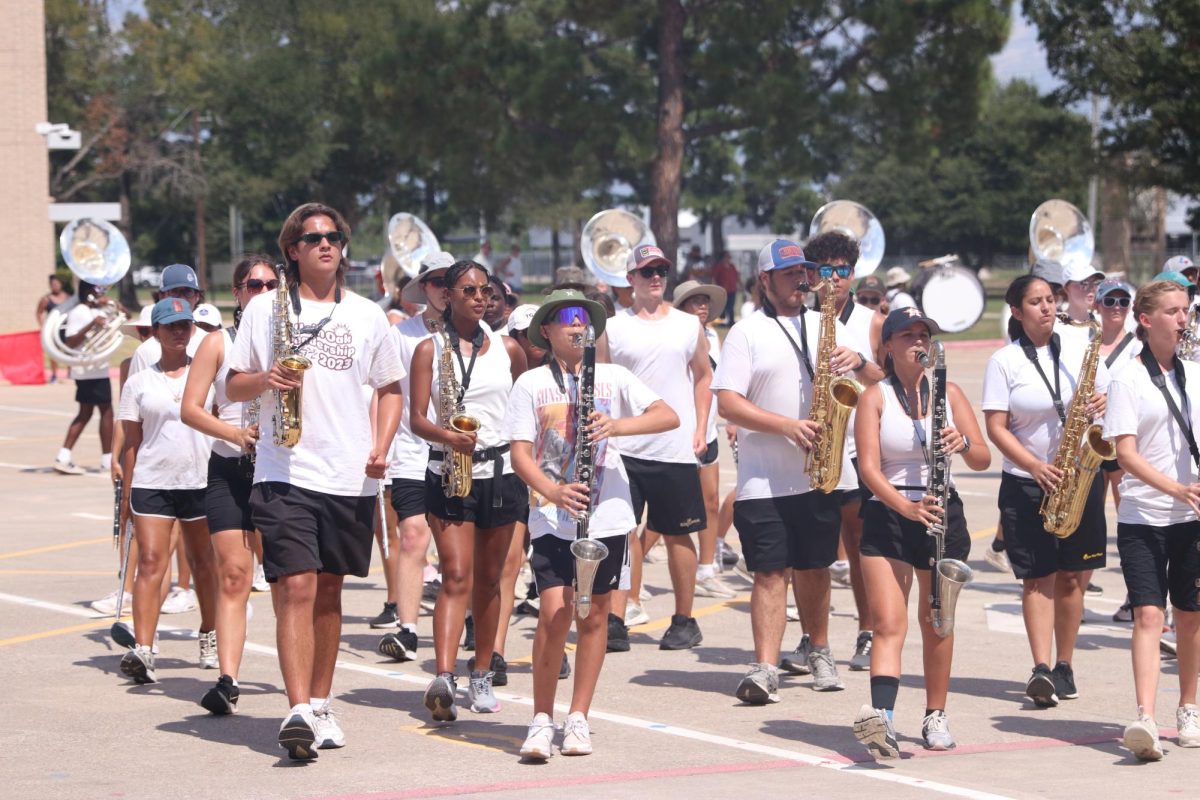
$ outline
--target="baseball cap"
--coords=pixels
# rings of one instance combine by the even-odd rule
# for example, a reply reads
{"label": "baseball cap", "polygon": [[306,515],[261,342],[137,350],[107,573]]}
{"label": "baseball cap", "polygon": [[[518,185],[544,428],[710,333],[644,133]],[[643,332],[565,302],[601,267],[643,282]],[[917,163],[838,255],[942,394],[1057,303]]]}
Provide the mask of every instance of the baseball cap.
{"label": "baseball cap", "polygon": [[523,331],[528,329],[538,306],[534,304],[523,304],[516,307],[509,316],[508,325],[510,331]]}
{"label": "baseball cap", "polygon": [[1045,261],[1037,261],[1031,269],[1031,274],[1053,285],[1062,286],[1064,282],[1062,265],[1055,262]]}
{"label": "baseball cap", "polygon": [[1183,255],[1176,255],[1166,260],[1162,267],[1162,272],[1173,271],[1184,273],[1189,270],[1198,269],[1197,265],[1188,257]]}
{"label": "baseball cap", "polygon": [[1152,280],[1157,281],[1165,280],[1170,281],[1174,281],[1186,289],[1190,289],[1196,285],[1180,272],[1176,271],[1164,271],[1155,275]]}
{"label": "baseball cap", "polygon": [[193,314],[194,321],[219,327],[223,326],[223,321],[221,312],[215,305],[208,303],[202,303],[197,306]]}
{"label": "baseball cap", "polygon": [[199,286],[195,272],[191,267],[183,264],[173,264],[166,267],[161,276],[161,292],[179,288],[189,288],[199,291]]}
{"label": "baseball cap", "polygon": [[909,327],[914,324],[924,323],[928,328],[932,336],[942,332],[937,323],[927,316],[918,308],[913,306],[891,311],[886,318],[882,328],[881,339],[886,342],[892,335]]}
{"label": "baseball cap", "polygon": [[672,262],[665,255],[661,248],[655,245],[644,244],[632,248],[627,259],[627,272],[636,270],[646,266],[661,263],[671,266]]}
{"label": "baseball cap", "polygon": [[1135,294],[1132,286],[1124,280],[1116,279],[1107,279],[1102,281],[1097,290],[1096,295],[1097,300],[1101,300],[1107,295],[1117,291],[1121,291],[1126,293],[1132,298]]}
{"label": "baseball cap", "polygon": [[151,320],[154,325],[168,324],[183,320],[193,321],[193,316],[190,304],[185,300],[178,298],[164,298],[154,305],[151,315]]}
{"label": "baseball cap", "polygon": [[1083,282],[1094,276],[1104,277],[1103,273],[1095,268],[1090,262],[1073,261],[1064,265],[1063,272],[1063,276],[1064,282]]}
{"label": "baseball cap", "polygon": [[807,259],[800,245],[793,241],[784,239],[775,239],[759,251],[757,264],[759,272],[766,272],[795,266],[816,267],[816,263]]}
{"label": "baseball cap", "polygon": [[877,276],[871,275],[865,277],[860,280],[856,288],[856,292],[860,293],[865,291],[878,293],[882,295],[886,293],[884,284]]}

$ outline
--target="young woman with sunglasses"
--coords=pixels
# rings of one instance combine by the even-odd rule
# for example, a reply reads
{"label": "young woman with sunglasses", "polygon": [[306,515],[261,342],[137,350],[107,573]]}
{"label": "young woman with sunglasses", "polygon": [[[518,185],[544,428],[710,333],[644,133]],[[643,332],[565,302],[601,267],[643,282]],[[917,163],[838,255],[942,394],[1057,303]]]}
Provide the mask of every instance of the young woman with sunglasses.
{"label": "young woman with sunglasses", "polygon": [[[508,444],[503,435],[504,416],[513,383],[526,369],[525,354],[514,340],[485,328],[482,322],[487,303],[495,291],[486,269],[471,260],[453,264],[445,275],[448,302],[443,318],[445,333],[422,342],[413,351],[410,418],[414,433],[431,444],[425,479],[425,503],[439,555],[443,583],[434,609],[434,642],[437,674],[425,692],[424,703],[435,721],[452,721],[457,717],[455,664],[469,596],[476,634],[475,665],[491,665],[498,624],[500,579],[516,521],[528,504],[525,487],[512,470]],[[443,427],[436,421],[442,389],[441,364],[445,347],[451,347],[450,359],[459,391],[455,402],[481,423],[477,433],[461,433]],[[471,491],[465,498],[447,498],[442,483],[442,473],[452,452],[473,455]],[[478,669],[470,673],[468,696],[473,712],[487,713],[499,710],[490,669]]]}
{"label": "young woman with sunglasses", "polygon": [[211,332],[201,344],[193,360],[182,401],[181,421],[211,438],[205,506],[216,563],[218,588],[215,634],[220,673],[217,684],[202,697],[201,705],[215,715],[233,714],[240,696],[237,681],[246,633],[247,607],[254,570],[255,541],[258,536],[251,518],[250,498],[254,468],[252,456],[258,435],[258,423],[250,417],[250,403],[229,400],[226,390],[229,362],[244,306],[254,297],[279,286],[274,267],[266,256],[248,254],[241,259],[233,271],[233,292],[237,307],[232,328]]}
{"label": "young woman with sunglasses", "polygon": [[[1134,288],[1124,281],[1109,279],[1100,283],[1096,292],[1095,310],[1102,327],[1102,342],[1100,354],[1110,374],[1114,378],[1126,367],[1136,359],[1142,348],[1142,343],[1127,326]],[[1101,473],[1110,489],[1114,502],[1119,510],[1120,501],[1119,485],[1125,473],[1114,458],[1101,464]]]}

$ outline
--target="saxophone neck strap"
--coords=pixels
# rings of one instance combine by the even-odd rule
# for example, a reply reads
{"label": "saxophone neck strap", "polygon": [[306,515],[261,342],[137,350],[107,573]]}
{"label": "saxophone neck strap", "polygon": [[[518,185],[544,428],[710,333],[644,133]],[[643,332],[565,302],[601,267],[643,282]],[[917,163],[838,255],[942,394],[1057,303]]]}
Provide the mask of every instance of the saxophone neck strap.
{"label": "saxophone neck strap", "polygon": [[[907,395],[907,391],[897,376],[893,373],[889,380],[899,403],[905,414],[909,417],[916,437],[920,445],[922,454],[927,465],[931,464],[928,441],[923,421],[928,412],[930,387],[928,377],[922,374],[918,387],[920,407],[918,411],[918,416],[914,417]],[[933,436],[938,432],[931,432]]]}
{"label": "saxophone neck strap", "polygon": [[809,351],[806,324],[806,309],[802,308],[799,316],[800,324],[800,342],[799,347],[794,338],[779,319],[777,315],[772,314],[771,317],[776,323],[791,346],[799,363],[803,366],[811,381],[815,378],[814,369]]}
{"label": "saxophone neck strap", "polygon": [[855,302],[853,294],[852,293],[848,295],[838,318],[842,325],[846,325],[848,322],[854,310]]}
{"label": "saxophone neck strap", "polygon": [[1200,448],[1198,448],[1190,418],[1190,405],[1186,392],[1186,377],[1182,363],[1178,356],[1173,354],[1173,374],[1183,406],[1183,412],[1177,405],[1167,386],[1166,377],[1162,372],[1158,362],[1149,347],[1145,347],[1139,355],[1147,371],[1152,382],[1161,393],[1169,409],[1185,438],[1195,466],[1200,470]]}
{"label": "saxophone neck strap", "polygon": [[[340,282],[335,287],[334,303],[328,314],[316,325],[307,338],[293,347],[293,352],[298,353],[318,336],[329,321],[339,305],[342,298]],[[299,326],[302,308],[299,292],[299,283],[292,283],[288,288],[291,305],[295,315],[297,327]]]}
{"label": "saxophone neck strap", "polygon": [[1065,407],[1062,400],[1060,382],[1061,372],[1060,367],[1061,341],[1058,333],[1053,333],[1049,343],[1049,347],[1054,369],[1054,384],[1052,388],[1050,382],[1037,357],[1037,349],[1027,337],[1022,335],[1019,340],[1020,345],[1026,356],[1034,366],[1050,394],[1053,404],[1062,424],[1066,425],[1066,416]]}
{"label": "saxophone neck strap", "polygon": [[482,327],[478,327],[472,338],[472,351],[469,363],[465,363],[461,353],[459,332],[452,323],[448,323],[445,328],[453,351],[458,361],[462,376],[456,401],[457,405],[461,406],[464,401],[465,395],[469,387],[471,378],[477,357],[482,347],[484,339],[484,332]]}
{"label": "saxophone neck strap", "polygon": [[1132,332],[1127,332],[1121,340],[1105,359],[1105,363],[1106,367],[1111,368],[1119,356],[1132,341],[1135,337]]}

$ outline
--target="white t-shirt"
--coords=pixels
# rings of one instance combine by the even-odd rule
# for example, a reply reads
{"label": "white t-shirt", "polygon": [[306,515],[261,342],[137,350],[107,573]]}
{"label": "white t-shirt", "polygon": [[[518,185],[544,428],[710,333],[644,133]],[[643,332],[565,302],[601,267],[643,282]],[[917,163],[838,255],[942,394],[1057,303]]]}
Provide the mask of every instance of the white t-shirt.
{"label": "white t-shirt", "polygon": [[[508,442],[504,435],[504,423],[509,396],[513,385],[511,360],[502,335],[484,328],[485,334],[490,341],[487,351],[475,359],[473,368],[469,354],[463,357],[461,365],[457,356],[451,356],[455,378],[461,388],[463,379],[463,367],[471,368],[471,379],[464,398],[465,413],[477,418],[481,424],[476,440],[476,451],[485,450]],[[440,393],[440,363],[446,338],[440,334],[433,338],[434,348],[429,411],[436,417]],[[496,472],[493,461],[474,459],[471,477],[481,479],[493,478]],[[502,453],[502,474],[512,474],[510,452]],[[443,460],[429,459],[428,469],[435,474],[442,475]],[[434,443],[431,447],[444,452],[450,448]]]}
{"label": "white t-shirt", "polygon": [[[720,360],[721,343],[719,336],[713,329],[707,327],[704,329],[709,348],[709,355],[713,364],[714,375]],[[713,393],[710,407],[705,439],[706,443],[711,443],[717,438],[718,418],[718,406],[715,393]]]}
{"label": "white t-shirt", "polygon": [[[92,320],[103,315],[102,309],[94,308],[85,303],[78,303],[67,312],[64,338],[77,334],[90,324]],[[69,370],[70,378],[75,381],[84,380],[107,379],[109,375],[109,366],[107,362],[93,367],[72,366]]]}
{"label": "white t-shirt", "polygon": [[[713,391],[732,390],[761,409],[793,419],[808,419],[812,400],[812,382],[807,370],[801,366],[794,349],[785,336],[800,346],[801,318],[811,360],[816,358],[819,335],[819,315],[811,312],[798,316],[773,319],[760,310],[734,325],[725,338],[721,362],[712,384]],[[792,440],[779,434],[755,431],[738,427],[738,454],[737,500],[790,496],[809,492],[811,488],[804,466],[807,453]],[[837,344],[847,344],[844,328],[835,327]]]}
{"label": "white t-shirt", "polygon": [[[122,389],[117,420],[141,422],[143,437],[138,453],[131,484],[133,488],[156,489],[206,489],[211,438],[181,422],[180,412],[182,397],[190,365],[178,378],[167,377],[156,364],[134,375],[130,375]],[[204,406],[211,406],[213,395],[210,387]]]}
{"label": "white t-shirt", "polygon": [[889,303],[889,310],[892,311],[908,307],[915,307],[916,303],[912,295],[905,291],[900,289],[891,289],[887,291],[887,296]]}
{"label": "white t-shirt", "polygon": [[740,308],[739,319],[746,319],[756,311],[756,306],[752,300],[745,300]]}
{"label": "white t-shirt", "polygon": [[[394,479],[424,480],[428,459],[428,443],[413,433],[410,416],[411,410],[411,363],[416,348],[422,341],[434,335],[428,330],[423,317],[417,316],[399,323],[391,328],[396,341],[400,360],[407,372],[400,382],[404,400],[401,420],[389,456],[388,477]],[[428,416],[432,421],[436,418],[436,397],[431,397]]]}
{"label": "white t-shirt", "polygon": [[[130,364],[128,375],[131,376],[151,365],[158,363],[162,356],[161,344],[156,337],[152,336],[139,345],[135,351]],[[207,332],[198,326],[193,326],[193,334],[187,346],[186,350],[188,357],[194,357]]]}
{"label": "white t-shirt", "polygon": [[1125,346],[1109,366],[1108,361],[1108,355],[1102,354],[1101,359],[1105,361],[1109,371],[1110,377],[1114,379],[1132,362],[1136,360],[1142,349],[1143,343],[1134,336]]}
{"label": "white t-shirt", "polygon": [[[217,408],[217,415],[220,420],[236,428],[246,427],[249,423],[250,402],[229,401],[227,394],[227,381],[230,357],[232,353],[235,334],[231,335],[230,329],[224,328],[214,334],[222,337],[223,357],[213,381],[213,401]],[[220,438],[212,438],[212,449],[217,455],[228,458],[239,458],[244,454],[241,449]]]}
{"label": "white t-shirt", "polygon": [[[374,496],[377,481],[366,477],[364,469],[373,444],[369,404],[362,401],[364,385],[376,390],[402,379],[406,374],[385,314],[374,302],[351,292],[344,292],[340,304],[303,301],[298,324],[289,308],[293,326],[292,342],[314,365],[304,373],[301,406],[301,439],[294,449],[276,445],[273,440],[275,397],[272,391],[263,394],[254,482],[282,482],[320,493],[342,496]],[[270,291],[253,298],[244,310],[229,366],[239,373],[258,373],[272,366],[272,313],[276,291]],[[309,340],[316,328],[328,315],[329,319],[314,339]]]}
{"label": "white t-shirt", "polygon": [[699,320],[694,316],[669,306],[669,314],[657,320],[642,320],[631,310],[619,313],[609,320],[606,329],[612,362],[626,367],[669,405],[679,417],[680,425],[674,430],[659,434],[624,437],[619,446],[623,454],[641,459],[659,462],[697,464],[692,444],[696,423],[694,384],[690,363],[702,334]]}
{"label": "white t-shirt", "polygon": [[[560,390],[548,365],[525,372],[512,387],[505,423],[506,439],[532,442],[535,461],[543,472],[560,483],[573,482],[576,471],[575,429],[577,390],[574,376],[563,375],[566,393]],[[628,477],[616,447],[610,447],[607,439],[597,443],[595,457],[594,502],[589,527],[589,536],[594,539],[623,534],[635,528]],[[615,419],[639,415],[660,398],[621,365],[596,364],[594,391],[595,409]],[[576,537],[576,523],[573,516],[531,491],[529,525],[531,538],[550,534],[569,541]]]}
{"label": "white t-shirt", "polygon": [[[857,303],[851,295],[846,302],[852,305],[852,311],[844,324],[840,314],[837,324],[845,328],[850,347],[864,357],[867,363],[876,363],[872,349],[870,332],[877,311]],[[853,435],[855,412],[852,411],[849,418],[845,448],[843,478],[849,478],[849,486],[844,479],[837,488],[857,489],[857,479],[851,459],[857,456],[856,442]],[[852,373],[845,377],[854,378]]]}
{"label": "white t-shirt", "polygon": [[[1197,474],[1184,433],[1172,415],[1162,394],[1153,384],[1143,363],[1138,359],[1131,363],[1113,380],[1109,391],[1103,436],[1113,439],[1123,434],[1136,436],[1137,451],[1157,471],[1186,485],[1197,481]],[[1156,490],[1126,472],[1120,484],[1121,501],[1117,521],[1124,523],[1164,526],[1195,520],[1195,514],[1188,505]],[[1200,365],[1190,362],[1183,362],[1189,404],[1182,404],[1173,369],[1164,373],[1165,384],[1178,408],[1192,424],[1194,432],[1200,433],[1200,409],[1196,400],[1200,383]]]}
{"label": "white t-shirt", "polygon": [[[1009,430],[1030,453],[1043,462],[1052,463],[1062,434],[1062,425],[1045,382],[1018,343],[1005,346],[992,355],[985,369],[982,410],[987,411],[1007,411],[1009,415]],[[1079,371],[1087,346],[1085,341],[1078,337],[1060,337],[1062,350],[1059,362],[1059,386],[1064,412],[1068,412],[1073,397]],[[1050,346],[1036,349],[1039,364],[1053,387],[1055,380]],[[1097,369],[1095,383],[1097,393],[1107,393],[1110,377],[1102,358]],[[1030,474],[1004,458],[1003,471],[1020,477],[1031,478]]]}
{"label": "white t-shirt", "polygon": [[523,290],[523,265],[520,256],[510,256],[501,271],[499,277],[515,291],[519,292]]}

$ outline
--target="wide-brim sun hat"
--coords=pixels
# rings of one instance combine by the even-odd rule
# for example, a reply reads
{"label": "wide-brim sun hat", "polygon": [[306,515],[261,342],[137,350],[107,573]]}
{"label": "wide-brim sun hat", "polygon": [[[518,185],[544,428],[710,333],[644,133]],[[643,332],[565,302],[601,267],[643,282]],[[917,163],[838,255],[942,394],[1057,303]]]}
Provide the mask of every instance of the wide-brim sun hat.
{"label": "wide-brim sun hat", "polygon": [[702,283],[694,280],[689,280],[678,285],[675,290],[673,304],[675,308],[682,309],[683,304],[689,299],[696,296],[708,295],[710,303],[710,308],[723,309],[727,300],[727,292],[722,288],[713,284]]}
{"label": "wide-brim sun hat", "polygon": [[598,302],[586,298],[584,294],[574,289],[559,289],[550,295],[533,316],[530,322],[527,334],[530,342],[537,347],[550,350],[550,344],[542,334],[540,329],[554,311],[563,306],[581,306],[587,311],[590,323],[593,327],[597,338],[602,335],[606,325],[607,317],[605,310]]}
{"label": "wide-brim sun hat", "polygon": [[424,282],[432,272],[448,270],[455,262],[454,256],[446,251],[439,251],[430,254],[422,261],[418,275],[407,283],[401,293],[401,299],[406,302],[422,305],[429,305],[429,300],[425,291]]}

